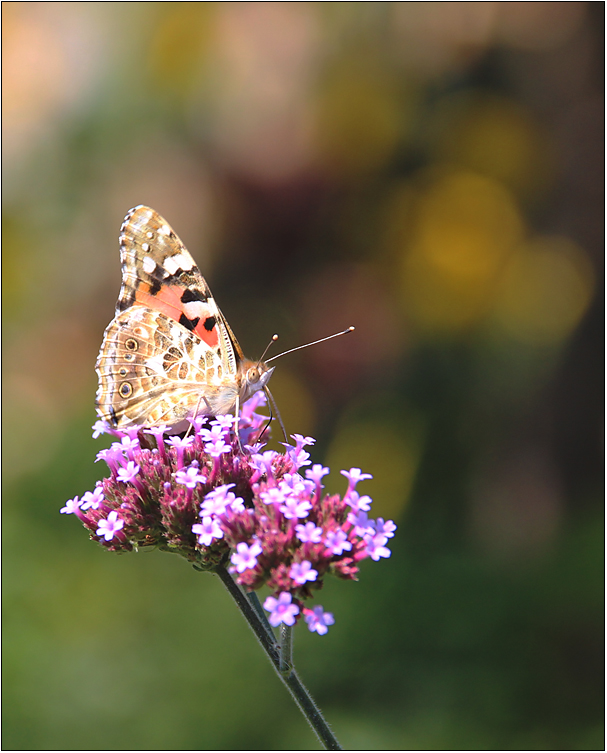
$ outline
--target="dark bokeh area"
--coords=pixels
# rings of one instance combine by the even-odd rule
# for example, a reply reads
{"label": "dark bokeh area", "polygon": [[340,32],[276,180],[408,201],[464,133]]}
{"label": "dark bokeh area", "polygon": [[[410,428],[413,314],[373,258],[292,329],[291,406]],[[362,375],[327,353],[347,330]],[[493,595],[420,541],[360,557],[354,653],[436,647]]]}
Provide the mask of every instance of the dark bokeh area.
{"label": "dark bokeh area", "polygon": [[399,527],[390,559],[363,563],[359,582],[328,582],[317,600],[337,618],[327,637],[296,629],[295,663],[346,749],[600,749],[604,748],[603,291],[603,51],[603,2],[457,3],[3,3],[4,623],[3,749],[307,749],[317,744],[217,580],[160,551],[117,556],[91,542],[75,517],[58,515],[65,500],[92,488],[105,471],[93,460],[108,438],[93,439],[95,358],[119,291],[118,230],[129,207],[145,203],[165,216],[197,260],[247,355],[257,357],[275,331],[284,350],[355,324],[356,332],[280,360],[271,384],[289,431],[316,436],[312,459],[330,466],[329,490],[345,491],[340,469],[358,466],[375,476],[359,488],[374,499],[374,517],[394,518]]}

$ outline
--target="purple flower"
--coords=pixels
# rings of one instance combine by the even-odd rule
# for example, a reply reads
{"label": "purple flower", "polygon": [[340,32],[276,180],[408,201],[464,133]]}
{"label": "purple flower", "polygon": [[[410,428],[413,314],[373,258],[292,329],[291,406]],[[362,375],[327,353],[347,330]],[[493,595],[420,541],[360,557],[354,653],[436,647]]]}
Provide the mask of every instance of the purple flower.
{"label": "purple flower", "polygon": [[175,481],[179,484],[183,484],[189,489],[194,489],[197,484],[206,483],[207,477],[199,472],[197,461],[195,461],[186,469],[179,470],[175,474]]}
{"label": "purple flower", "polygon": [[226,429],[220,424],[213,422],[210,429],[206,427],[199,430],[198,434],[202,438],[204,442],[210,443],[219,441],[224,439],[224,436]]}
{"label": "purple flower", "polygon": [[240,419],[240,424],[251,424],[254,428],[259,427],[267,421],[267,417],[256,413],[257,408],[267,405],[267,399],[264,393],[258,390],[241,408]]}
{"label": "purple flower", "polygon": [[384,539],[392,538],[397,528],[393,521],[389,520],[384,522],[384,519],[380,517],[375,522],[375,526],[376,536],[382,536],[386,538]]}
{"label": "purple flower", "polygon": [[310,465],[310,455],[305,450],[301,449],[293,448],[288,449],[288,453],[293,462],[298,469],[306,465]]}
{"label": "purple flower", "polygon": [[79,501],[79,497],[75,496],[74,498],[67,501],[64,507],[60,509],[60,513],[65,514],[73,514],[81,508],[82,500]]}
{"label": "purple flower", "polygon": [[152,427],[148,429],[143,429],[143,433],[155,436],[156,437],[160,435],[162,439],[164,434],[169,428],[168,425],[163,424],[161,425]]}
{"label": "purple flower", "polygon": [[232,447],[226,443],[223,439],[219,439],[215,441],[207,442],[204,446],[204,450],[210,455],[214,458],[218,458],[220,455],[230,451]]}
{"label": "purple flower", "polygon": [[216,488],[206,495],[200,507],[200,516],[207,515],[223,515],[228,508],[236,512],[240,512],[244,507],[242,498],[237,498],[233,492],[229,491],[235,484],[227,484]]}
{"label": "purple flower", "polygon": [[110,541],[118,531],[122,529],[124,525],[124,520],[118,518],[118,513],[116,510],[112,510],[106,519],[100,519],[98,522],[98,527],[95,533],[99,536],[103,536],[106,541]]}
{"label": "purple flower", "polygon": [[353,512],[363,511],[368,512],[370,509],[372,503],[372,499],[367,495],[361,496],[354,490],[345,496],[345,500],[351,508]]}
{"label": "purple flower", "polygon": [[292,495],[296,496],[300,495],[309,496],[315,489],[315,485],[312,481],[302,479],[299,474],[287,474],[284,475],[279,484],[279,488],[284,492],[286,496]]}
{"label": "purple flower", "polygon": [[[184,464],[184,456],[186,449],[193,445],[195,437],[190,435],[182,438],[177,436],[171,437],[166,442],[169,446],[175,448],[177,455],[177,469],[181,470]],[[159,442],[158,443],[159,449],[163,443]]]}
{"label": "purple flower", "polygon": [[193,532],[198,535],[198,543],[204,546],[210,546],[214,539],[219,539],[223,538],[224,534],[217,520],[209,516],[204,516],[201,524],[195,524],[191,527]]}
{"label": "purple flower", "polygon": [[97,420],[94,424],[92,428],[93,428],[93,432],[92,437],[94,439],[98,438],[101,434],[110,433],[110,428],[105,422],[101,420]]}
{"label": "purple flower", "polygon": [[118,463],[123,459],[123,455],[121,449],[118,452],[112,448],[114,445],[112,447],[101,450],[97,453],[95,462],[102,460],[105,462],[113,473],[117,473],[118,467]]}
{"label": "purple flower", "polygon": [[352,545],[348,540],[346,533],[343,530],[339,529],[338,530],[329,532],[325,538],[325,545],[332,551],[333,555],[340,555],[345,551],[349,551],[352,549]]}
{"label": "purple flower", "polygon": [[311,609],[304,609],[304,618],[311,632],[316,632],[320,635],[325,635],[328,631],[328,626],[333,625],[335,621],[333,615],[328,612],[324,612],[322,606],[318,605]]}
{"label": "purple flower", "polygon": [[312,505],[306,500],[301,501],[296,498],[291,497],[286,499],[279,509],[287,519],[294,519],[307,518],[308,512],[312,509]]}
{"label": "purple flower", "polygon": [[190,436],[182,438],[178,436],[171,437],[166,440],[166,444],[176,449],[185,449],[191,446],[195,440],[194,436],[190,435]]}
{"label": "purple flower", "polygon": [[135,450],[140,448],[140,444],[137,436],[133,437],[127,436],[123,436],[121,439],[120,445],[127,454]]}
{"label": "purple flower", "polygon": [[374,521],[369,519],[365,511],[361,511],[357,513],[350,513],[347,519],[354,527],[354,532],[359,536],[365,536],[366,534],[373,533],[375,529],[374,525]]}
{"label": "purple flower", "polygon": [[270,612],[269,621],[272,626],[277,627],[281,622],[291,627],[295,622],[295,618],[299,613],[299,607],[292,603],[292,597],[290,593],[286,592],[281,592],[277,599],[271,596],[266,598],[263,605],[266,610]]}
{"label": "purple flower", "polygon": [[341,470],[340,473],[347,478],[349,483],[348,488],[347,494],[351,493],[359,482],[366,479],[371,479],[373,478],[371,474],[363,473],[360,468],[351,468],[350,471]]}
{"label": "purple flower", "polygon": [[378,561],[382,557],[387,558],[391,556],[391,551],[387,548],[384,545],[386,541],[385,536],[377,535],[376,536],[368,535],[364,537],[367,553],[374,561]]}
{"label": "purple flower", "polygon": [[[330,469],[316,462],[313,466],[307,451],[314,439],[295,434],[283,453],[265,449],[266,418],[253,409],[267,401],[259,392],[242,407],[236,420],[231,415],[190,419],[197,433],[180,439],[164,427],[131,427],[126,430],[114,430],[97,421],[94,431],[107,430],[115,439],[110,449],[101,451],[97,457],[106,461],[112,472],[91,491],[66,502],[61,513],[75,514],[96,540],[111,550],[124,551],[153,546],[177,552],[202,570],[213,570],[219,562],[231,559],[228,569],[240,587],[252,592],[265,585],[273,595],[265,602],[273,625],[294,624],[303,611],[310,630],[324,634],[334,618],[320,607],[306,611],[301,604],[331,573],[346,579],[357,579],[361,559],[377,560],[391,556],[386,546],[397,528],[391,520],[369,520],[371,499],[355,491],[357,482],[371,477],[356,467],[342,473],[349,479],[346,495],[326,494],[322,482]],[[156,438],[139,442],[142,430]]]}
{"label": "purple flower", "polygon": [[307,469],[305,472],[306,478],[312,481],[319,486],[322,486],[321,481],[322,477],[330,473],[330,469],[319,464],[314,464],[311,469]]}
{"label": "purple flower", "polygon": [[311,542],[312,543],[320,543],[322,536],[322,528],[316,526],[313,522],[310,521],[304,524],[299,524],[294,527],[298,538],[303,543]]}
{"label": "purple flower", "polygon": [[294,434],[290,436],[296,441],[296,446],[298,450],[305,446],[310,446],[315,444],[316,440],[311,437],[304,437],[299,434]]}
{"label": "purple flower", "polygon": [[286,497],[284,491],[276,487],[272,487],[259,493],[261,501],[265,504],[281,504],[285,502]]}
{"label": "purple flower", "polygon": [[216,425],[221,427],[222,431],[225,430],[230,429],[233,425],[235,421],[235,417],[230,414],[217,415],[211,425]]}
{"label": "purple flower", "polygon": [[133,461],[129,461],[126,466],[119,468],[117,474],[118,480],[124,482],[122,483],[127,483],[131,481],[136,477],[140,470],[140,466]]}
{"label": "purple flower", "polygon": [[101,503],[104,499],[104,495],[101,486],[97,485],[92,493],[88,491],[83,495],[81,502],[81,509],[86,510],[90,508],[98,509]]}
{"label": "purple flower", "polygon": [[231,555],[231,563],[235,566],[239,574],[250,568],[254,568],[257,564],[257,558],[262,552],[262,548],[256,541],[250,546],[243,542],[237,544],[237,551]]}
{"label": "purple flower", "polygon": [[267,473],[268,477],[272,477],[272,463],[278,454],[274,451],[265,451],[267,452],[252,454],[250,464],[261,473]]}
{"label": "purple flower", "polygon": [[312,566],[310,562],[305,560],[300,563],[294,563],[289,570],[289,577],[300,585],[304,585],[308,581],[314,581],[317,579],[318,573]]}

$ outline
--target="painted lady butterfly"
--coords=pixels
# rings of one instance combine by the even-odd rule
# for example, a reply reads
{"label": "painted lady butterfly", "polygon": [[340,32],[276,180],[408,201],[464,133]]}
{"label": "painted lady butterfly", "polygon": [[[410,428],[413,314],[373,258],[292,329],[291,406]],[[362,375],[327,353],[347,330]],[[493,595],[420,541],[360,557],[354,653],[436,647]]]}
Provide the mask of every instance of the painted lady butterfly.
{"label": "painted lady butterfly", "polygon": [[141,205],[129,211],[121,227],[120,246],[122,269],[122,284],[114,318],[106,330],[96,365],[99,382],[96,403],[98,416],[114,428],[172,426],[196,414],[209,415],[224,414],[236,409],[259,390],[265,390],[273,370],[264,363],[246,359],[226,320],[218,308],[206,283],[190,254],[166,221],[152,209]]}

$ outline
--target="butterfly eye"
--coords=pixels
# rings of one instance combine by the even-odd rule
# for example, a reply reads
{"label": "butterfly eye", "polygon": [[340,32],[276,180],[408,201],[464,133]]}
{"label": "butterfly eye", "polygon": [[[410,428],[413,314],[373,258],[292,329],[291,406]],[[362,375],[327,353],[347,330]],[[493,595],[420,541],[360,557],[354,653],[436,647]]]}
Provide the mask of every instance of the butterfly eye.
{"label": "butterfly eye", "polygon": [[248,370],[247,377],[247,381],[250,383],[255,383],[259,380],[260,376],[259,371],[257,367],[253,367]]}

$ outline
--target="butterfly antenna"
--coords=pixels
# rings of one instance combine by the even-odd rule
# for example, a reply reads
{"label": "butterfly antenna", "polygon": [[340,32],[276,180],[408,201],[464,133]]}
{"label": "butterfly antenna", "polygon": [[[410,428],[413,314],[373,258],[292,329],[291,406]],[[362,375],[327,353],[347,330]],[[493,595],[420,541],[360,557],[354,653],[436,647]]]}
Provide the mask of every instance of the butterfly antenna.
{"label": "butterfly antenna", "polygon": [[269,349],[271,345],[279,339],[279,338],[278,334],[274,334],[263,352],[261,356],[258,360],[257,364],[258,368],[259,366],[263,360],[265,355]]}
{"label": "butterfly antenna", "polygon": [[[334,334],[309,343],[291,349],[272,357],[265,362],[268,363],[276,359],[285,355],[293,352],[334,338],[340,336],[347,334],[355,330],[355,326],[351,326],[345,330]],[[273,339],[277,339],[276,334]]]}

